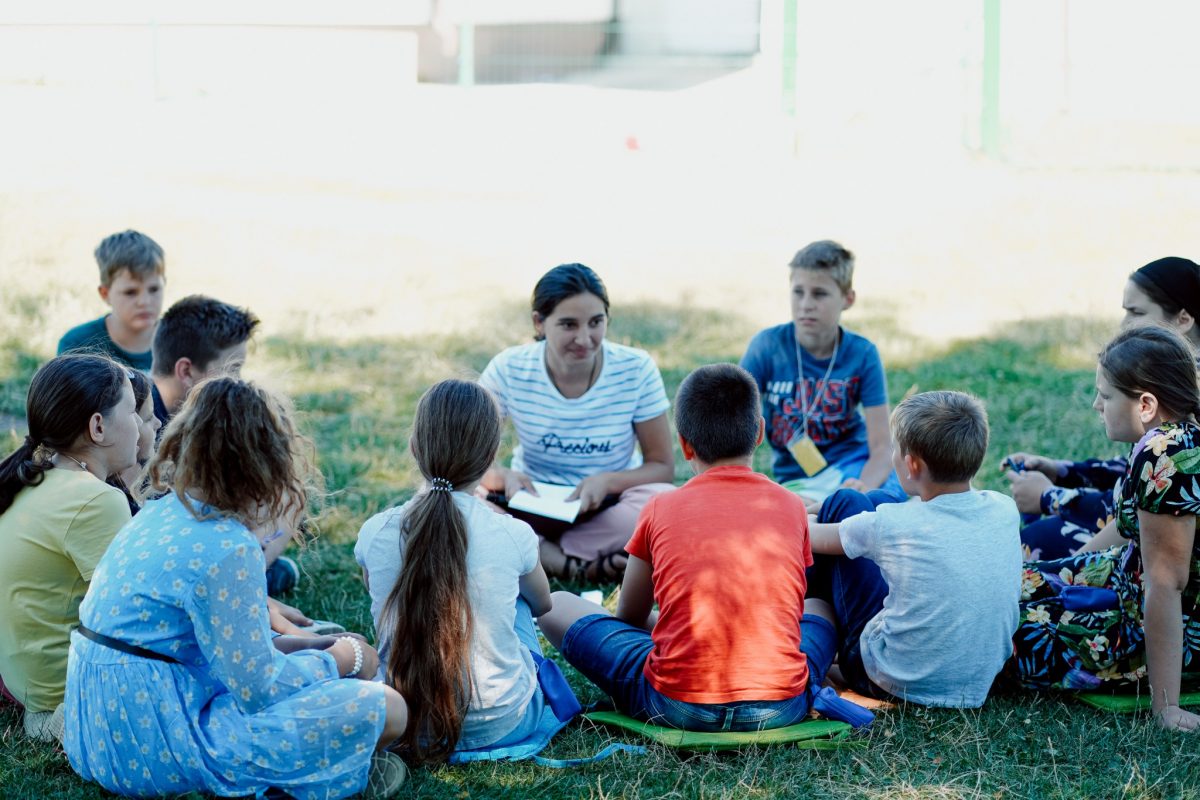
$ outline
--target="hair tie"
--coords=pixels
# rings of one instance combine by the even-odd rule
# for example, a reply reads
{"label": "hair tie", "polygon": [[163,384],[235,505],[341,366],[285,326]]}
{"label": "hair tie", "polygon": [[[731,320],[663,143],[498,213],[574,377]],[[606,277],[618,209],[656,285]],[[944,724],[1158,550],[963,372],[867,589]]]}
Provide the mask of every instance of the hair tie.
{"label": "hair tie", "polygon": [[430,491],[434,492],[441,491],[449,493],[453,491],[453,485],[449,480],[439,477],[430,478]]}

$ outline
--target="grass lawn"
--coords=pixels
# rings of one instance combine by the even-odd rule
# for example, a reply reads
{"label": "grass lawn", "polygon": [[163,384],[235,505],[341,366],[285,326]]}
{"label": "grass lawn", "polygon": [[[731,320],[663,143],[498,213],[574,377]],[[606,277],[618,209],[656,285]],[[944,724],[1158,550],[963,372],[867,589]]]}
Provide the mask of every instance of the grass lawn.
{"label": "grass lawn", "polygon": [[[993,699],[982,711],[927,710],[909,706],[881,714],[854,746],[824,753],[782,748],[688,757],[653,745],[643,757],[623,755],[578,769],[552,770],[524,764],[416,771],[408,791],[413,797],[444,798],[497,797],[845,798],[1054,797],[1200,797],[1200,739],[1160,732],[1144,717],[1120,717],[1055,697],[1018,695]],[[291,600],[312,615],[339,620],[351,628],[370,631],[369,603],[350,553],[355,532],[366,516],[408,497],[416,484],[405,438],[417,397],[434,380],[479,371],[499,348],[524,337],[520,311],[479,322],[479,334],[341,343],[275,338],[261,342],[251,357],[251,374],[293,395],[317,448],[330,493],[318,541],[297,555],[308,575]],[[1003,488],[997,465],[1004,454],[1018,448],[1066,457],[1110,456],[1121,449],[1106,440],[1091,404],[1095,353],[1110,329],[1108,325],[1066,319],[1028,323],[998,336],[938,348],[907,343],[886,320],[852,320],[850,325],[877,340],[886,354],[892,401],[915,389],[956,388],[986,399],[992,423],[992,445],[977,484],[985,488]],[[687,307],[647,305],[621,308],[609,332],[614,339],[647,348],[661,366],[670,395],[688,370],[704,362],[736,359],[756,326],[741,318]],[[76,778],[60,753],[30,746],[19,733],[19,718],[11,709],[0,711],[0,796],[90,798],[106,795]],[[0,413],[22,417],[25,386],[43,354],[24,351],[18,332],[38,321],[38,309],[31,304],[8,330],[0,324]],[[592,754],[616,736],[585,723],[573,725],[557,738],[546,755],[562,758]],[[577,673],[567,670],[585,702],[599,696]],[[677,461],[677,483],[687,478],[687,466]],[[767,451],[762,450],[757,464],[767,468]]]}

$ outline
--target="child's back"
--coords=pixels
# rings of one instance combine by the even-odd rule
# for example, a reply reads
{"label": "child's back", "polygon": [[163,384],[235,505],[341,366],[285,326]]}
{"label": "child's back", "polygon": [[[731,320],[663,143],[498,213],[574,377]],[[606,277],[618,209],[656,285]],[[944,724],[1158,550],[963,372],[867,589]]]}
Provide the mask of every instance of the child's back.
{"label": "child's back", "polygon": [[826,602],[805,603],[807,568],[812,562],[806,511],[802,499],[750,469],[754,451],[764,438],[760,398],[752,375],[731,363],[699,367],[682,382],[676,394],[675,421],[683,454],[697,474],[679,490],[658,495],[645,506],[627,549],[630,555],[616,615],[572,595],[556,593],[553,612],[541,619],[542,631],[567,660],[612,697],[617,708],[635,718],[660,725],[698,731],[747,731],[785,727],[803,720],[833,658],[836,634]]}
{"label": "child's back", "polygon": [[[467,586],[473,622],[469,661],[473,691],[463,722],[460,749],[471,749],[496,742],[516,727],[535,692],[536,680],[531,650],[520,641],[515,630],[519,579],[538,565],[538,540],[528,525],[507,515],[498,514],[470,494],[455,492],[452,496],[465,521],[467,532]],[[415,503],[411,500],[405,505],[379,513],[363,524],[355,550],[356,561],[367,570],[375,626],[378,633],[382,680],[393,642],[384,612],[386,601],[403,568],[403,521]]]}
{"label": "child's back", "polygon": [[923,705],[976,707],[983,703],[994,678],[1012,651],[1012,635],[1018,623],[1021,564],[1018,511],[1010,497],[991,491],[970,491],[941,495],[930,500],[880,505],[877,510],[848,518],[840,524],[841,545],[849,558],[869,558],[877,564],[890,592],[882,610],[867,623],[859,640],[864,668],[874,683],[892,694]]}
{"label": "child's back", "polygon": [[409,727],[399,744],[418,762],[445,760],[458,750],[487,751],[522,745],[540,748],[561,725],[539,686],[533,658],[541,653],[532,617],[550,610],[549,583],[539,563],[538,541],[528,524],[494,512],[472,492],[494,460],[500,439],[500,411],[489,393],[477,384],[447,379],[430,388],[418,401],[409,448],[425,481],[424,490],[403,506],[376,516],[363,525],[355,551],[370,590],[376,626],[383,648],[380,677],[408,696]]}
{"label": "child's back", "polygon": [[627,549],[630,554],[652,565],[654,593],[661,612],[652,632],[654,646],[646,665],[646,679],[665,696],[693,703],[720,703],[793,697],[806,690],[808,669],[800,645],[799,621],[804,613],[805,569],[811,562],[804,504],[798,497],[745,466],[716,466],[695,477],[677,491],[657,496],[647,505]]}

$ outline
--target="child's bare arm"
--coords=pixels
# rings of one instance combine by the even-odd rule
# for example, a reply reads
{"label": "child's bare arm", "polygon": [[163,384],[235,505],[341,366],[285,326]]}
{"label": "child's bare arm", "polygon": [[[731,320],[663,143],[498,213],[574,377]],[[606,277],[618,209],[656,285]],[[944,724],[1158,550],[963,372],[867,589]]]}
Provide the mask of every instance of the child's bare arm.
{"label": "child's bare arm", "polygon": [[653,617],[654,589],[651,564],[635,556],[630,555],[628,560],[618,602],[616,617],[632,625],[644,628],[648,630],[652,627]]}
{"label": "child's bare arm", "polygon": [[810,516],[809,529],[810,544],[813,554],[834,555],[844,555],[839,533],[839,523],[817,523],[814,518]]}
{"label": "child's bare arm", "polygon": [[533,617],[539,617],[551,610],[552,606],[551,594],[548,579],[542,566],[539,562],[532,571],[519,577],[519,595],[529,606]]}

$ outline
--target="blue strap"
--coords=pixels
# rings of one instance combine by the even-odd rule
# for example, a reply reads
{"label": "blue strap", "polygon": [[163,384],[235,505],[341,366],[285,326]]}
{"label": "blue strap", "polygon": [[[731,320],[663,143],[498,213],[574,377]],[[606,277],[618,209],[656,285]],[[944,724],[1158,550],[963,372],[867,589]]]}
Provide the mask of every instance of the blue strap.
{"label": "blue strap", "polygon": [[555,769],[571,768],[597,762],[618,753],[624,752],[634,755],[645,755],[648,750],[645,746],[614,742],[609,744],[594,755],[589,757],[566,759],[552,759],[534,755],[533,761],[540,766]]}

